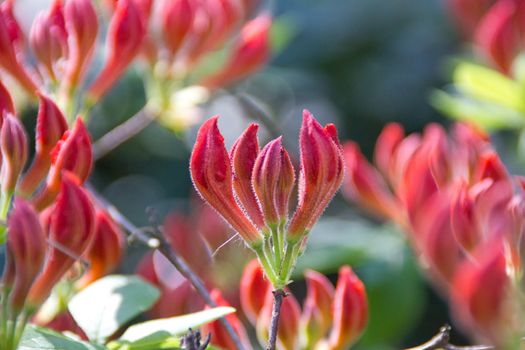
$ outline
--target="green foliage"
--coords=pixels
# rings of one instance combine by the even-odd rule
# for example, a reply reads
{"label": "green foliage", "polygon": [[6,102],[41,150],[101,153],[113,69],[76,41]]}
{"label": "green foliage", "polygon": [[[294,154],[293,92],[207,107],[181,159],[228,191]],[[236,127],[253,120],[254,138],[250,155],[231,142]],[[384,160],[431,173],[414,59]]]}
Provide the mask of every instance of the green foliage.
{"label": "green foliage", "polygon": [[89,343],[73,339],[56,332],[43,328],[30,325],[26,327],[19,346],[19,350],[102,350],[106,348],[100,345],[89,344]]}
{"label": "green foliage", "polygon": [[147,310],[155,303],[159,296],[159,291],[153,286],[136,276],[130,276],[112,275],[101,279],[90,285],[75,296],[71,301],[69,305],[69,309],[74,319],[86,334],[90,340],[100,343],[103,343],[120,328],[139,314]]}

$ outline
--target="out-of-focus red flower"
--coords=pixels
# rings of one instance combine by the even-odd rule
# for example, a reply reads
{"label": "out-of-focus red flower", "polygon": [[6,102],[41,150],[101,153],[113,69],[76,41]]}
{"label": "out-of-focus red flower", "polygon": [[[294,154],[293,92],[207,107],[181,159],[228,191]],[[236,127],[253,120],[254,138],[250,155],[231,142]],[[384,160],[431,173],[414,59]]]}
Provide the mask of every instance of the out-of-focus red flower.
{"label": "out-of-focus red flower", "polygon": [[257,260],[256,259],[248,263],[244,269],[240,284],[240,299],[243,311],[252,324],[256,324],[257,318],[263,307],[266,299],[271,291],[271,283],[264,277],[264,273]]}
{"label": "out-of-focus red flower", "polygon": [[11,96],[9,92],[4,85],[0,79],[0,128],[4,117],[4,113],[6,112],[11,114],[16,115],[16,112],[14,104]]}
{"label": "out-of-focus red flower", "polygon": [[27,135],[21,121],[11,114],[6,114],[5,113],[0,132],[0,146],[2,157],[0,176],[1,187],[4,195],[9,195],[13,194],[19,177],[27,161],[28,153]]}

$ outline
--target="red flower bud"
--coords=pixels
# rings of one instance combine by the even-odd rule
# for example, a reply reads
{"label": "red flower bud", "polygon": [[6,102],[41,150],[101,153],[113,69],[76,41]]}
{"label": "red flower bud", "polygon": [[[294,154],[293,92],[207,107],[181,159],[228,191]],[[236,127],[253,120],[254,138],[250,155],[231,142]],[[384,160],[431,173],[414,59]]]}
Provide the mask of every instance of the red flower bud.
{"label": "red flower bud", "polygon": [[394,123],[388,123],[383,129],[376,142],[374,157],[374,160],[377,167],[381,172],[384,177],[388,178],[395,149],[402,142],[404,135],[404,131],[401,125]]}
{"label": "red flower bud", "polygon": [[352,142],[346,142],[343,147],[343,152],[347,169],[348,177],[347,175],[343,189],[343,193],[347,196],[361,205],[372,213],[378,215],[395,220],[400,214],[400,206],[394,197],[378,172],[372,167],[361,153],[358,146]]}
{"label": "red flower bud", "polygon": [[265,277],[264,272],[260,266],[258,260],[254,259],[248,263],[244,269],[240,284],[240,300],[243,311],[250,322],[255,325],[259,314],[263,307],[266,299],[270,293],[272,288],[270,282]]}
{"label": "red flower bud", "polygon": [[259,153],[259,147],[257,137],[258,124],[251,124],[237,140],[231,150],[230,155],[232,161],[234,173],[233,184],[237,197],[249,216],[259,229],[263,228],[265,224],[259,201],[256,196],[252,184],[252,176],[255,162]]}
{"label": "red flower bud", "polygon": [[[235,349],[236,345],[229,334],[219,320],[217,320],[207,324],[202,328],[204,329],[203,333],[211,333],[211,343],[216,346],[223,349]],[[232,326],[242,343],[243,347],[248,350],[252,349],[246,330],[235,313],[225,316],[228,321]],[[212,300],[219,306],[231,306],[222,295],[218,289],[214,289],[211,293]],[[209,309],[208,305],[205,309]]]}
{"label": "red flower bud", "polygon": [[516,11],[516,4],[512,1],[497,1],[490,9],[486,15],[479,24],[476,34],[476,38],[484,53],[495,65],[499,69],[505,74],[509,74],[514,59],[519,49],[519,36],[515,27],[514,18]]}
{"label": "red flower bud", "polygon": [[140,51],[146,33],[146,29],[137,6],[132,0],[119,0],[109,26],[107,44],[109,52],[105,65],[95,81],[91,86],[88,93],[93,100],[96,101],[107,92],[115,82],[122,74],[135,57]]}
{"label": "red flower bud", "polygon": [[67,0],[64,6],[64,16],[68,35],[69,51],[69,55],[65,71],[64,86],[66,90],[76,87],[84,75],[91,60],[92,54],[96,41],[99,26],[97,16],[91,0]]}
{"label": "red flower bud", "polygon": [[28,304],[35,308],[42,304],[49,295],[53,287],[74,263],[78,259],[87,251],[93,241],[95,230],[95,215],[94,208],[88,195],[79,185],[80,181],[73,174],[66,172],[62,175],[61,188],[51,218],[49,235],[50,249],[44,269],[35,282],[28,297]]}
{"label": "red flower bud", "polygon": [[[506,264],[502,243],[492,241],[479,248],[475,255],[476,261],[467,260],[461,265],[456,274],[451,289],[452,309],[455,313],[456,318],[471,332],[488,341],[506,348],[503,344],[509,342],[509,331],[513,327],[505,321],[511,321],[512,317],[506,318],[504,314],[508,293],[511,281],[507,273]],[[515,309],[509,311],[515,313]]]}
{"label": "red flower bud", "polygon": [[31,47],[43,70],[54,82],[58,79],[56,73],[61,69],[56,66],[66,59],[68,54],[68,35],[66,29],[62,3],[60,0],[56,0],[49,11],[40,13],[33,22],[29,38]]}
{"label": "red flower bud", "polygon": [[5,112],[15,115],[16,115],[16,112],[14,104],[11,96],[6,88],[3,84],[1,80],[0,81],[0,127],[1,127]]}
{"label": "red flower bud", "polygon": [[262,236],[237,204],[233,194],[233,188],[231,162],[224,144],[224,139],[220,133],[217,124],[217,117],[213,117],[204,123],[199,130],[196,142],[191,156],[190,165],[191,176],[196,189],[205,201],[207,202],[223,216],[250,246],[257,245],[262,243]]}
{"label": "red flower bud", "polygon": [[362,282],[353,272],[349,266],[344,266],[340,268],[333,303],[333,325],[329,339],[330,349],[335,350],[339,350],[348,349],[358,338],[364,330],[366,326],[368,318],[368,311],[367,298],[365,288]]}
{"label": "red flower bud", "polygon": [[67,123],[62,113],[56,104],[48,97],[38,92],[40,103],[37,117],[36,134],[36,154],[33,162],[30,168],[25,175],[20,185],[20,191],[25,195],[29,195],[33,193],[40,183],[45,177],[51,164],[51,151],[67,130]]}
{"label": "red flower bud", "polygon": [[0,146],[2,154],[2,163],[0,176],[3,193],[13,194],[17,181],[24,167],[28,157],[28,151],[27,136],[23,125],[17,118],[10,114],[5,114],[0,133]]}
{"label": "red flower bud", "polygon": [[[277,338],[277,348],[285,350],[294,350],[298,349],[299,343],[299,337],[300,315],[301,312],[299,303],[293,294],[288,293],[283,299],[278,327]],[[272,295],[268,295],[266,299],[265,304],[257,320],[257,334],[261,344],[266,344],[268,341],[268,331],[270,326],[272,313],[273,297]]]}
{"label": "red flower bud", "polygon": [[77,286],[83,288],[91,283],[113,271],[119,264],[123,255],[125,247],[124,235],[121,229],[105,211],[99,210],[96,214],[95,230],[93,242],[91,246],[85,255],[90,264],[89,268],[85,275],[78,281]]}
{"label": "red flower bud", "polygon": [[163,0],[161,3],[161,21],[164,43],[171,57],[174,57],[179,51],[193,26],[197,3],[192,0]]}
{"label": "red flower bud", "polygon": [[295,180],[293,168],[287,152],[282,146],[282,137],[279,137],[266,145],[259,154],[254,165],[252,179],[253,187],[261,204],[266,223],[270,226],[276,226],[282,221],[286,220],[288,209],[288,203]]}
{"label": "red flower bud", "polygon": [[318,272],[308,269],[305,273],[305,277],[307,285],[307,295],[305,300],[301,317],[302,331],[304,335],[304,341],[303,348],[312,349],[316,348],[317,343],[326,336],[332,324],[332,302],[334,298],[335,289],[327,277]]}
{"label": "red flower bud", "polygon": [[489,150],[479,156],[477,165],[475,171],[473,175],[473,182],[477,182],[487,178],[491,179],[496,182],[499,181],[509,181],[509,176],[505,166],[495,151]]}
{"label": "red flower bud", "polygon": [[17,38],[13,36],[13,29],[12,24],[17,21],[7,13],[0,11],[0,66],[8,73],[14,77],[29,94],[33,94],[39,89],[27,71],[25,66],[21,60],[22,56],[21,47],[16,43]]}
{"label": "red flower bud", "polygon": [[251,74],[262,67],[269,57],[270,53],[268,34],[272,21],[268,15],[261,15],[246,24],[242,29],[240,36],[233,49],[230,58],[224,67],[217,73],[204,81],[203,85],[213,88],[227,85],[246,76]]}
{"label": "red flower bud", "polygon": [[14,207],[9,216],[8,225],[7,254],[11,256],[8,260],[12,261],[15,273],[14,280],[8,304],[14,317],[20,313],[23,308],[27,295],[32,284],[44,264],[47,242],[37,214],[30,204],[19,198],[16,197]]}
{"label": "red flower bud", "polygon": [[496,0],[448,0],[447,3],[462,33],[466,38],[470,38],[474,32],[480,20],[489,8]]}
{"label": "red flower bud", "polygon": [[61,182],[61,175],[64,170],[68,171],[76,175],[82,183],[87,179],[91,171],[92,163],[92,153],[91,140],[88,132],[80,117],[78,118],[73,130],[65,132],[61,140],[56,145],[51,153],[51,159],[52,165],[50,169],[46,184],[46,188],[34,198],[34,204],[39,210],[44,208],[52,202],[56,195]]}
{"label": "red flower bud", "polygon": [[14,14],[13,8],[14,0],[6,0],[0,4],[0,11],[4,17],[7,25],[9,36],[13,44],[22,47],[24,39],[24,34]]}
{"label": "red flower bud", "polygon": [[480,235],[481,231],[476,219],[476,215],[474,211],[474,200],[469,194],[467,185],[465,182],[461,182],[456,191],[455,196],[452,200],[451,211],[451,222],[452,230],[458,242],[462,248],[469,252],[473,250],[481,239]]}
{"label": "red flower bud", "polygon": [[339,188],[343,180],[344,172],[344,167],[341,149],[334,126],[330,124],[323,128],[306,109],[303,114],[303,122],[300,134],[301,166],[299,180],[299,200],[298,207],[291,220],[288,230],[288,239],[297,241],[304,235],[308,233],[327,206]]}

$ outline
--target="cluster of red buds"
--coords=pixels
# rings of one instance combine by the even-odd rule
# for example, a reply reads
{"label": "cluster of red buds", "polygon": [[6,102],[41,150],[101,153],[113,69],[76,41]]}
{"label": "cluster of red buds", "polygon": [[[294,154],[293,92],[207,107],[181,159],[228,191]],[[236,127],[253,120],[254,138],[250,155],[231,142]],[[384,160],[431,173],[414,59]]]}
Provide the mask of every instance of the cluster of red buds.
{"label": "cluster of red buds", "polygon": [[308,234],[341,185],[344,173],[343,158],[335,127],[332,123],[322,127],[308,111],[304,111],[300,137],[300,168],[298,186],[299,195],[297,208],[291,219],[288,221],[289,202],[295,183],[295,172],[287,151],[282,145],[281,137],[271,141],[260,151],[257,136],[258,125],[252,123],[237,140],[230,153],[226,149],[223,137],[218,128],[218,118],[214,117],[205,122],[200,128],[190,161],[190,171],[195,187],[204,200],[216,210],[235,230],[251,249],[255,251],[272,285],[277,289],[281,289],[288,283],[296,260],[305,248]]}
{"label": "cluster of red buds", "polygon": [[525,32],[525,1],[521,0],[449,0],[449,4],[455,18],[460,28],[466,37],[474,41],[479,47],[485,57],[487,57],[496,68],[505,74],[511,74],[513,62],[517,56],[525,47],[525,43],[523,39]]}
{"label": "cluster of red buds", "polygon": [[485,135],[471,127],[463,124],[454,125],[451,137],[439,125],[429,125],[422,134],[411,134],[405,137],[403,129],[396,123],[385,127],[378,140],[375,152],[375,167],[368,162],[354,143],[349,142],[342,147],[349,173],[343,189],[346,195],[374,214],[392,220],[403,228],[432,280],[452,305],[452,310],[459,324],[482,341],[494,344],[499,348],[515,348],[525,330],[523,290],[523,232],[525,228],[525,201],[524,182],[522,178],[510,175]]}
{"label": "cluster of red buds", "polygon": [[23,170],[28,160],[29,145],[26,132],[14,109],[11,97],[4,86],[0,84],[0,139],[1,161],[0,177],[1,189],[1,221],[2,243],[6,242],[6,264],[2,279],[2,313],[0,319],[0,339],[3,349],[15,349],[25,324],[49,296],[53,288],[76,262],[82,259],[91,264],[89,272],[81,281],[82,286],[102,276],[115,267],[122,251],[121,232],[103,212],[96,214],[96,208],[89,194],[82,186],[91,171],[92,159],[90,137],[81,119],[69,130],[63,114],[51,99],[39,93],[40,105],[36,124],[35,157],[32,164],[24,174]]}
{"label": "cluster of red buds", "polygon": [[[368,316],[368,309],[366,292],[363,284],[349,266],[342,266],[339,271],[339,276],[335,288],[326,276],[313,270],[306,270],[305,275],[307,287],[307,293],[302,308],[294,295],[288,292],[283,301],[278,333],[278,348],[286,350],[305,349],[321,349],[340,350],[347,349],[355,343],[366,327]],[[247,318],[256,328],[258,337],[261,344],[266,344],[271,320],[273,298],[272,293],[272,287],[268,280],[264,278],[264,273],[257,261],[254,260],[246,266],[241,280],[240,293],[242,308]]]}

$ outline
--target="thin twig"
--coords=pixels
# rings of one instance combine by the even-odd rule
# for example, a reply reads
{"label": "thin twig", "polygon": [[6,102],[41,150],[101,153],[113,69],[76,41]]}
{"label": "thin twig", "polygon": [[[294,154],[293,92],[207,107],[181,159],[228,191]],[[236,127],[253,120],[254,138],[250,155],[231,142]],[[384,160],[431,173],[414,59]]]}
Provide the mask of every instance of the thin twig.
{"label": "thin twig", "polygon": [[138,112],[130,118],[107,133],[95,142],[93,146],[94,159],[97,160],[103,157],[123,143],[136,135],[143,130],[155,120],[154,116],[150,113],[144,107]]}
{"label": "thin twig", "polygon": [[[132,238],[152,249],[156,249],[188,280],[203,299],[210,307],[215,307],[219,306],[213,300],[204,283],[191,269],[175,252],[159,230],[159,226],[155,223],[154,228],[156,237],[152,238],[139,229],[132,223],[110,203],[95,190],[90,184],[86,184],[86,186],[95,198],[107,211],[112,218],[121,225],[129,233]],[[241,341],[230,322],[223,316],[219,320],[232,339],[238,350],[244,350]],[[151,214],[150,219],[154,220]]]}
{"label": "thin twig", "polygon": [[469,346],[457,346],[449,343],[451,327],[448,324],[440,328],[440,332],[427,342],[419,346],[411,348],[404,350],[435,350],[439,349],[450,350],[491,350],[496,348],[492,346],[483,345]]}
{"label": "thin twig", "polygon": [[278,327],[281,309],[282,303],[285,296],[286,298],[286,293],[283,289],[279,289],[272,292],[274,297],[271,320],[269,337],[269,341],[268,345],[266,349],[269,350],[275,350],[276,346],[278,331]]}

